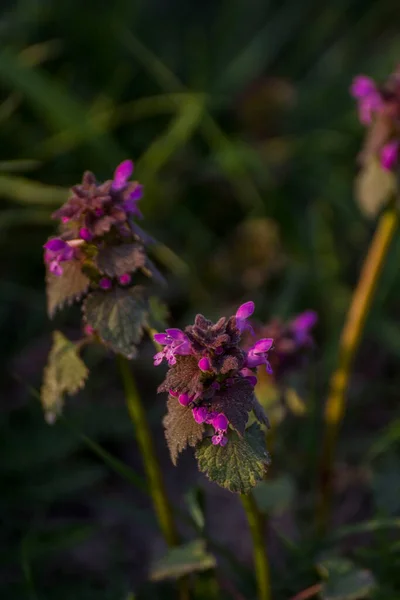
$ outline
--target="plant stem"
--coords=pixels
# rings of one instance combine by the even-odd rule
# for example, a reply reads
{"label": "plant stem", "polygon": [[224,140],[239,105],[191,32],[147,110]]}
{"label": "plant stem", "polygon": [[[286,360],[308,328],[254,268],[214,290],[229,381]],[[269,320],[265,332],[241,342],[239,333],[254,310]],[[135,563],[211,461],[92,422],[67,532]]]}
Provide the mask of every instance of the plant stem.
{"label": "plant stem", "polygon": [[381,217],[364,262],[358,283],[352,298],[340,339],[337,366],[331,377],[330,388],[324,412],[325,432],[323,443],[320,474],[318,508],[317,512],[318,526],[321,532],[325,531],[328,523],[331,503],[333,466],[336,443],[340,426],[344,416],[346,405],[346,394],[352,367],[360,342],[366,320],[389,248],[398,224],[398,214],[394,207],[388,209]]}
{"label": "plant stem", "polygon": [[246,513],[252,537],[254,557],[254,562],[258,592],[258,600],[271,600],[270,573],[265,541],[264,536],[264,520],[263,516],[258,509],[256,502],[252,494],[247,495],[241,494],[241,500]]}
{"label": "plant stem", "polygon": [[129,362],[125,357],[118,355],[117,359],[124,386],[128,410],[132,421],[136,430],[137,439],[144,464],[148,481],[148,485],[156,514],[160,527],[166,541],[169,546],[174,546],[179,543],[171,508],[166,492],[160,468],[157,460],[149,426],[146,417],[145,411],[132,374]]}

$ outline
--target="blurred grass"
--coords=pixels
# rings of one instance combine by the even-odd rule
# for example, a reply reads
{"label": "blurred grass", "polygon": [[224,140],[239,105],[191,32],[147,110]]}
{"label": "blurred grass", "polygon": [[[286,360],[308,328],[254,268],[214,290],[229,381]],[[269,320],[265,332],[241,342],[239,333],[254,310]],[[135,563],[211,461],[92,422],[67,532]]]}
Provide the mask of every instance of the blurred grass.
{"label": "blurred grass", "polygon": [[[76,557],[79,536],[90,536],[90,527],[99,525],[101,507],[114,483],[104,465],[87,456],[84,441],[60,428],[49,428],[12,374],[27,384],[39,385],[51,326],[45,314],[41,245],[54,230],[50,216],[85,169],[92,169],[100,179],[110,178],[117,163],[128,156],[135,160],[137,178],[146,185],[142,204],[146,229],[162,242],[155,249],[157,260],[169,271],[169,288],[164,293],[174,324],[182,325],[198,311],[216,317],[252,297],[257,304],[257,317],[266,320],[275,314],[286,318],[308,307],[319,312],[313,406],[302,418],[287,418],[277,433],[273,470],[296,481],[298,503],[293,517],[303,539],[297,555],[284,546],[288,566],[272,570],[277,600],[287,598],[315,582],[314,560],[318,547],[308,527],[318,449],[320,410],[344,314],[374,226],[361,216],[353,198],[355,160],[363,135],[347,90],[355,73],[367,73],[382,81],[397,63],[400,52],[397,3],[393,0],[341,0],[329,5],[289,0],[246,0],[186,3],[181,0],[52,3],[45,0],[20,0],[4,5],[0,26],[3,41],[0,53],[0,246],[0,324],[2,336],[2,411],[0,422],[3,532],[0,538],[0,554],[5,561],[0,573],[0,598],[97,598],[127,598],[131,586],[125,573],[134,560],[123,544],[90,576]],[[400,277],[397,242],[391,252],[368,324],[350,392],[350,405],[339,450],[341,464],[366,464],[374,472],[380,469],[379,457],[399,456],[398,361],[400,345],[399,310]],[[115,396],[115,381],[94,363],[95,379],[71,414],[91,441],[132,456],[131,429],[119,409],[99,403],[106,395]],[[360,564],[373,569],[382,587],[375,597],[395,598],[399,591],[398,552],[388,537],[373,555],[358,553]],[[356,534],[354,519],[375,523],[380,515],[360,499],[347,525]],[[76,310],[58,316],[58,323],[78,335]],[[166,598],[171,588],[142,587],[139,598]],[[153,372],[139,366],[151,405],[154,393]],[[54,534],[29,534],[38,514],[43,516],[44,529],[54,525]],[[257,219],[266,225],[245,237],[242,229]],[[251,587],[251,574],[235,582],[245,595]],[[56,577],[58,555],[73,572]],[[254,265],[254,248],[268,248],[266,259]],[[67,516],[75,518],[70,534],[57,523]],[[339,520],[346,505],[339,492],[336,508]],[[363,498],[373,498],[374,490],[363,480]],[[98,546],[107,546],[108,532],[100,531]],[[159,424],[163,407],[159,404],[152,423]],[[301,397],[311,405],[311,392]]]}

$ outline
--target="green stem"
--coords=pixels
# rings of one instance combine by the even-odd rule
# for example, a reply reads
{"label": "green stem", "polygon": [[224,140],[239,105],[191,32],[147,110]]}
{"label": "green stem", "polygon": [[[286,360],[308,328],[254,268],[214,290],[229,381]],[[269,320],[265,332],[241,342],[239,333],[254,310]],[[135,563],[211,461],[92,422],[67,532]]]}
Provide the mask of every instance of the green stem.
{"label": "green stem", "polygon": [[326,403],[324,415],[325,429],[321,459],[318,506],[317,515],[319,531],[324,532],[328,523],[331,505],[333,466],[336,443],[340,426],[344,416],[346,405],[346,393],[355,356],[357,352],[366,320],[389,248],[398,224],[398,215],[395,208],[390,208],[381,217],[364,262],[358,283],[352,298],[340,339],[337,366],[331,377],[330,384],[330,389]]}
{"label": "green stem", "polygon": [[155,511],[161,530],[168,545],[173,546],[177,545],[179,542],[170,504],[166,492],[160,468],[157,460],[149,426],[146,418],[146,414],[132,374],[129,362],[125,357],[119,355],[117,358],[125,390],[126,400],[129,413],[136,430],[136,434],[148,481],[148,485]]}
{"label": "green stem", "polygon": [[269,564],[264,536],[264,520],[263,516],[258,509],[254,496],[250,494],[248,495],[241,494],[241,499],[247,518],[252,536],[254,557],[254,562],[258,593],[258,600],[271,600],[270,572],[269,568]]}

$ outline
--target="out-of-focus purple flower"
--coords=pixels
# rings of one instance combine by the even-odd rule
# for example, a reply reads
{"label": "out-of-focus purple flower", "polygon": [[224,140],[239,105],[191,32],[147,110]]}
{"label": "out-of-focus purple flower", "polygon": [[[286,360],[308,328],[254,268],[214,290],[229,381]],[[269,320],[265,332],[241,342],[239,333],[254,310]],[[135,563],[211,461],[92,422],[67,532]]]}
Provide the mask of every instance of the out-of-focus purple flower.
{"label": "out-of-focus purple flower", "polygon": [[94,329],[91,325],[86,324],[84,327],[84,333],[89,336],[93,334],[95,330]]}
{"label": "out-of-focus purple flower", "polygon": [[87,227],[82,227],[79,231],[79,237],[84,240],[84,241],[89,242],[91,241],[93,237],[91,232],[90,231]]}
{"label": "out-of-focus purple flower", "polygon": [[121,163],[117,167],[114,173],[112,188],[113,190],[118,191],[124,188],[127,183],[133,172],[133,162],[130,160],[126,160]]}
{"label": "out-of-focus purple flower", "polygon": [[248,330],[253,334],[253,330],[251,326],[246,320],[254,313],[255,306],[253,301],[248,301],[240,306],[235,315],[236,319],[236,325],[238,329],[242,332]]}
{"label": "out-of-focus purple flower", "polygon": [[166,333],[158,333],[153,336],[154,340],[159,344],[165,346],[162,351],[161,351],[154,356],[154,365],[158,366],[162,361],[165,358],[170,366],[176,364],[176,360],[175,355],[187,355],[191,353],[191,345],[185,333],[179,329],[171,328],[166,330]]}
{"label": "out-of-focus purple flower", "polygon": [[373,80],[365,76],[361,75],[354,78],[353,82],[350,89],[351,93],[358,101],[358,110],[360,122],[364,125],[368,125],[371,124],[373,116],[383,108],[384,104],[382,96]]}
{"label": "out-of-focus purple flower", "polygon": [[316,312],[311,310],[309,310],[302,313],[295,318],[290,324],[290,328],[294,335],[296,342],[301,345],[312,343],[312,339],[310,335],[310,330],[314,327],[318,320],[318,316]]}
{"label": "out-of-focus purple flower", "polygon": [[209,359],[206,357],[204,357],[199,360],[198,365],[201,371],[205,372],[210,370],[211,367]]}
{"label": "out-of-focus purple flower", "polygon": [[45,243],[43,247],[45,249],[44,258],[45,262],[49,267],[49,271],[56,276],[61,276],[63,272],[62,267],[60,263],[71,260],[74,256],[74,249],[65,241],[59,238],[54,238]]}
{"label": "out-of-focus purple flower", "polygon": [[127,273],[125,273],[119,277],[119,283],[122,285],[129,285],[129,284],[131,281],[131,275]]}
{"label": "out-of-focus purple flower", "polygon": [[382,148],[380,156],[381,162],[382,167],[386,170],[392,170],[396,164],[398,160],[399,146],[399,142],[393,141],[388,143]]}
{"label": "out-of-focus purple flower", "polygon": [[106,277],[102,277],[99,282],[99,286],[104,290],[109,290],[112,286],[112,280]]}
{"label": "out-of-focus purple flower", "polygon": [[272,373],[272,368],[268,360],[267,353],[271,348],[273,344],[273,338],[266,338],[258,341],[250,348],[247,354],[246,364],[248,368],[254,368],[260,365],[265,364],[268,373]]}
{"label": "out-of-focus purple flower", "polygon": [[376,86],[374,81],[369,77],[362,75],[357,75],[353,80],[350,90],[352,96],[357,99],[363,98],[376,91]]}

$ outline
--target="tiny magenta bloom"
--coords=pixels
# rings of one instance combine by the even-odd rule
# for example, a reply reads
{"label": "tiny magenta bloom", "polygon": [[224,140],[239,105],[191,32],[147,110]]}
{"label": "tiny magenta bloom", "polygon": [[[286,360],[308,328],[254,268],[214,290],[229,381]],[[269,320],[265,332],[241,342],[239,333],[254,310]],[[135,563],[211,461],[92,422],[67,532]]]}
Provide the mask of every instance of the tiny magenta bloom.
{"label": "tiny magenta bloom", "polygon": [[122,285],[129,285],[129,284],[131,281],[131,275],[127,273],[125,273],[119,277],[119,283]]}
{"label": "tiny magenta bloom", "polygon": [[106,277],[102,277],[99,282],[99,286],[104,290],[109,290],[112,286],[112,280]]}

